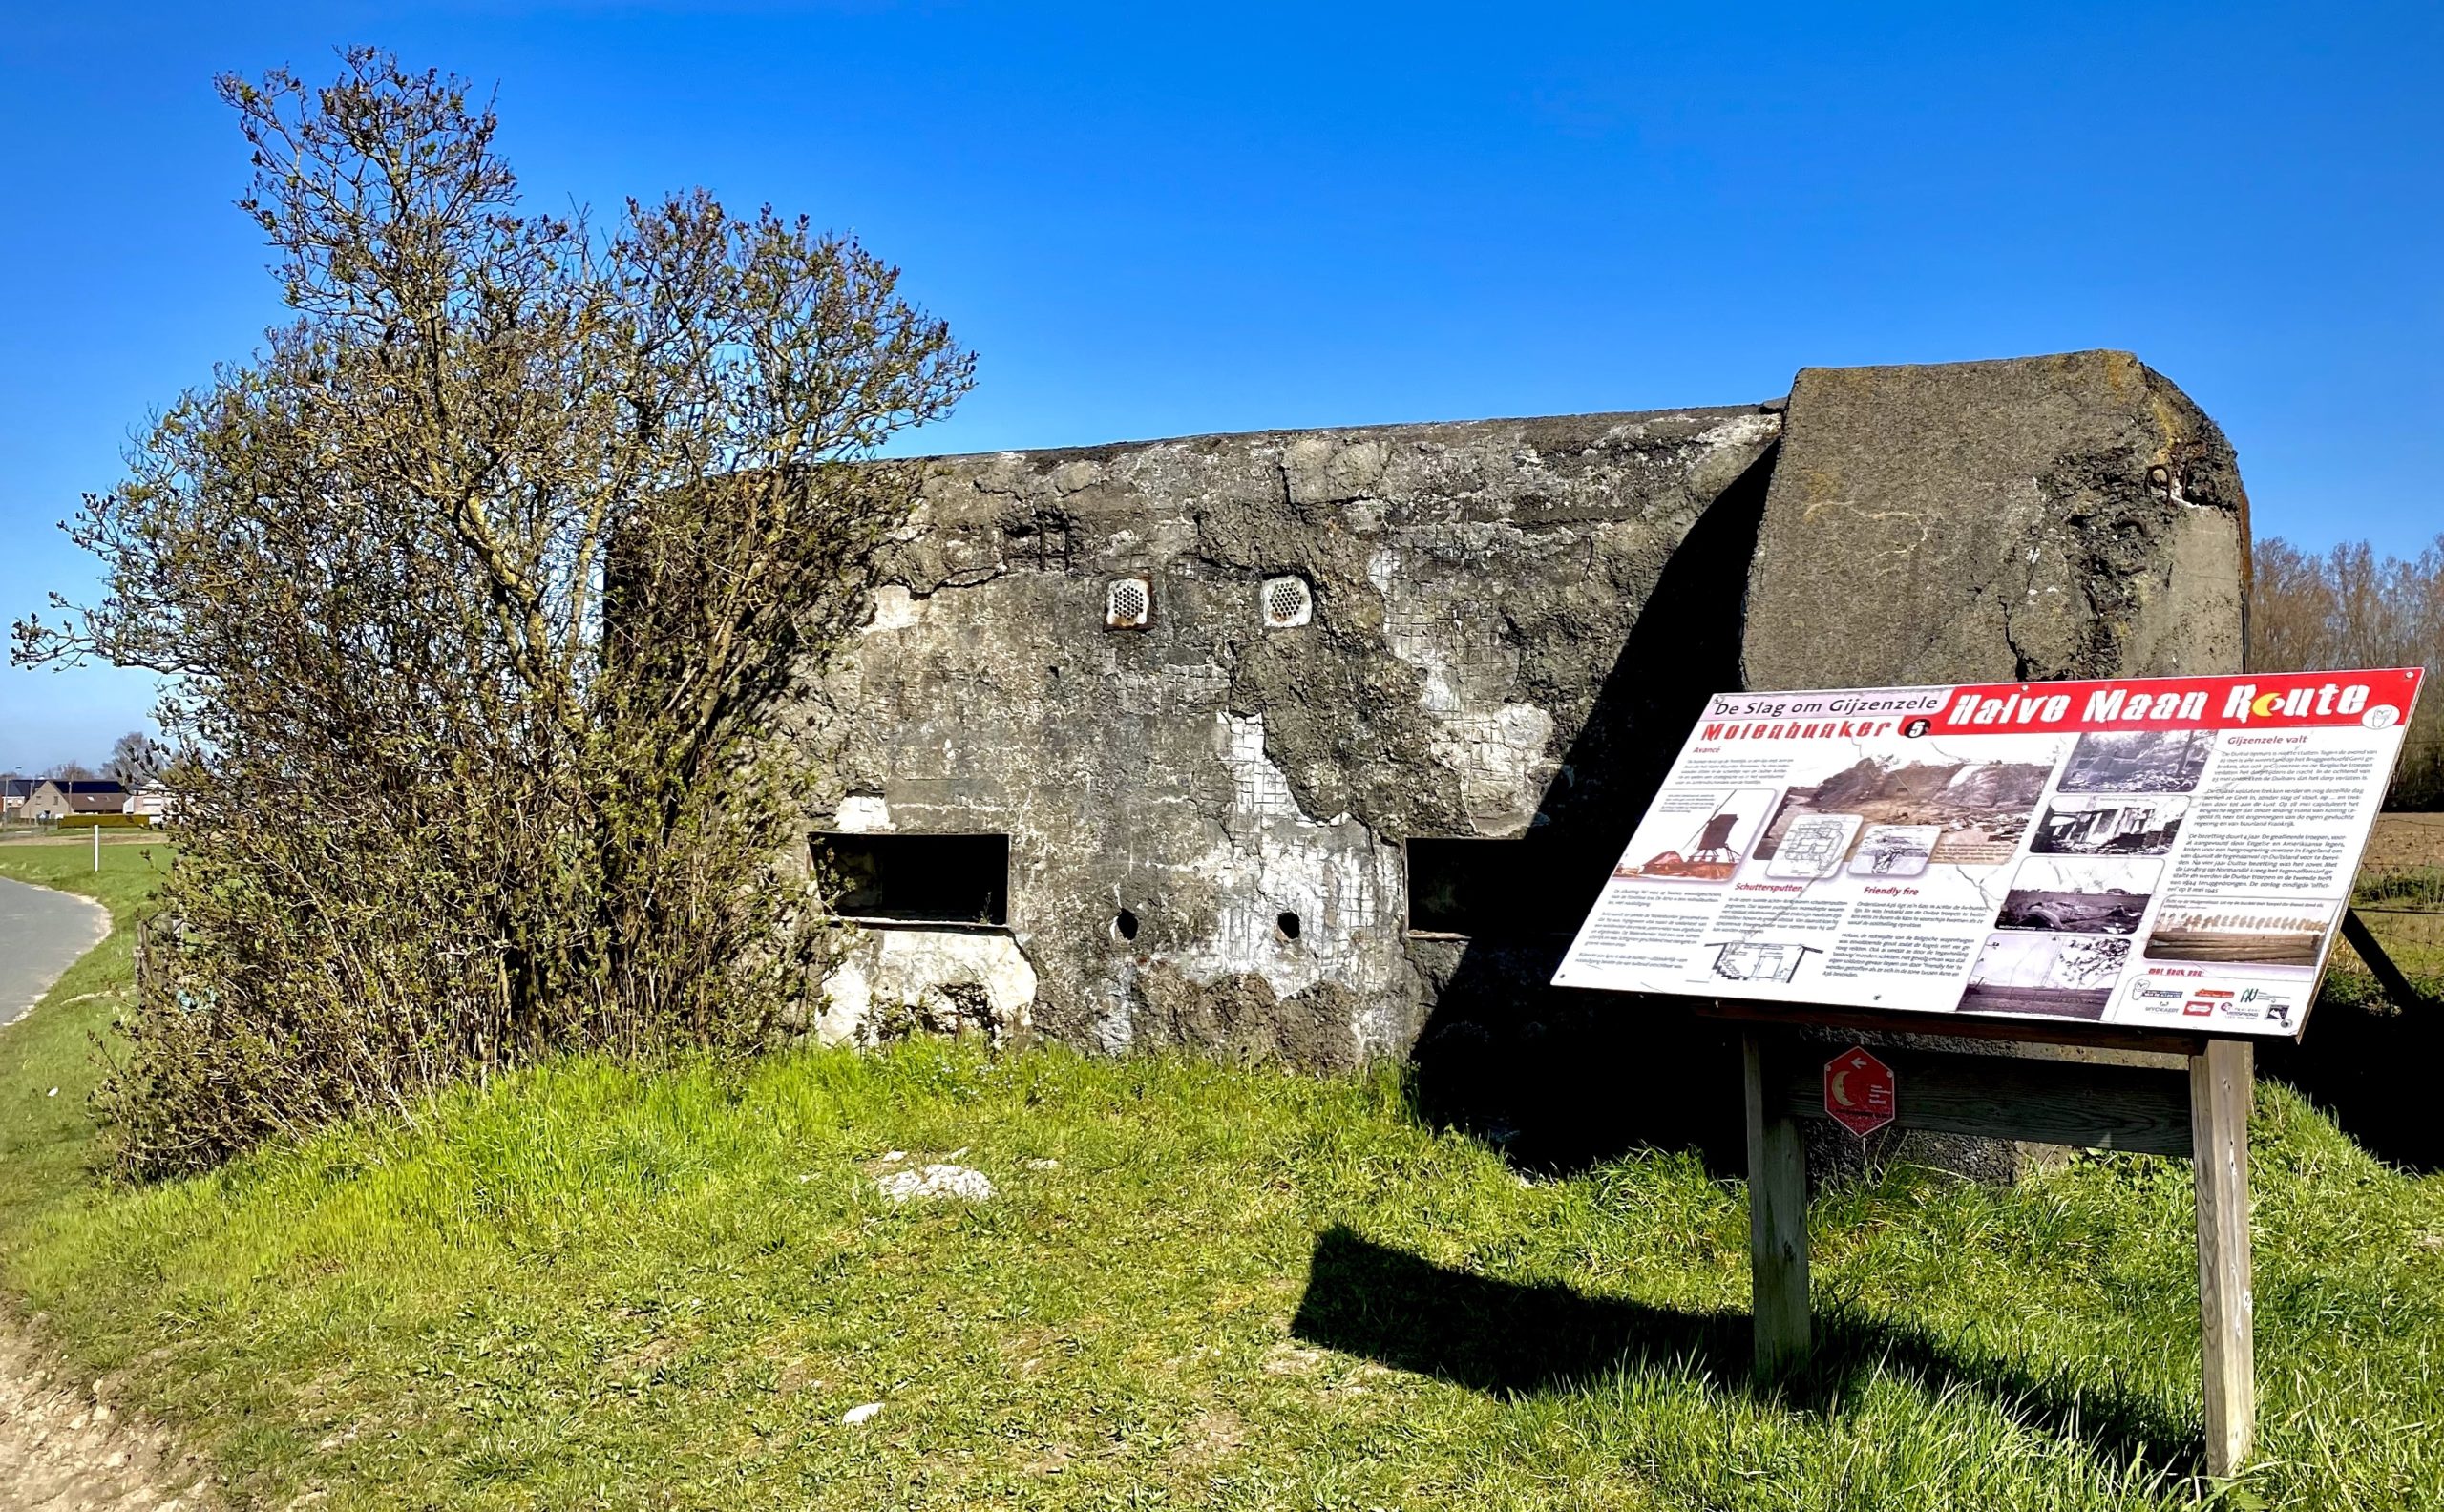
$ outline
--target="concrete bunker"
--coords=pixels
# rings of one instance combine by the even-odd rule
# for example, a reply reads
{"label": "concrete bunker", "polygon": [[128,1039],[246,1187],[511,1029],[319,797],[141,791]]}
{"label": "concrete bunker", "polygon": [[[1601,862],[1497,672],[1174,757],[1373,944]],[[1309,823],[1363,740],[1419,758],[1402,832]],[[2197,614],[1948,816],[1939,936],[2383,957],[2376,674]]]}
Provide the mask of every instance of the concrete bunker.
{"label": "concrete bunker", "polygon": [[790,718],[836,785],[810,797],[810,842],[888,872],[920,865],[922,837],[997,837],[1007,850],[998,914],[869,914],[822,1007],[827,1039],[875,1039],[896,1021],[949,1021],[1109,1051],[1178,1045],[1327,1067],[1438,1052],[1497,1079],[1506,1051],[1575,1026],[1640,1017],[1544,987],[1554,959],[1710,690],[2238,670],[2247,521],[2235,462],[2218,428],[2172,384],[2122,352],[1936,366],[1801,370],[1787,400],[1675,410],[1218,436],[938,459],[916,513],[880,558],[872,620]]}

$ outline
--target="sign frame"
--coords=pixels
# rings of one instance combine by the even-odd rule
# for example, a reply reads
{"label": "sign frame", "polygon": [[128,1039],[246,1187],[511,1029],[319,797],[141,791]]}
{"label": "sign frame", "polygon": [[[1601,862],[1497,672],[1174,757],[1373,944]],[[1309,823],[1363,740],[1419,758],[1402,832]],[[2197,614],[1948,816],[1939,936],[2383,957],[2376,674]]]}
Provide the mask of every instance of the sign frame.
{"label": "sign frame", "polygon": [[2423,669],[2388,669],[1712,695],[1556,971],[1553,984],[1779,1005],[1770,1020],[1886,1030],[1998,1038],[2182,1052],[2214,1038],[2300,1039],[2338,943],[2358,934],[2349,888],[2415,711]]}
{"label": "sign frame", "polygon": [[[1876,1045],[1909,1093],[1895,1099],[1893,1127],[2190,1158],[2195,1172],[2205,1470],[2219,1480],[2238,1473],[2253,1447],[2255,1397],[2247,1123],[2254,1088],[2254,1042],[2227,1038],[2205,1040],[2190,1054],[2101,1061],[2074,1053],[2061,1060]],[[1806,1225],[1807,1184],[1801,1119],[1824,1119],[1822,1045],[1801,1040],[1796,1024],[1743,1024],[1741,1038],[1749,1193],[1755,1366],[1759,1378],[1777,1379],[1804,1365],[1813,1348]]]}

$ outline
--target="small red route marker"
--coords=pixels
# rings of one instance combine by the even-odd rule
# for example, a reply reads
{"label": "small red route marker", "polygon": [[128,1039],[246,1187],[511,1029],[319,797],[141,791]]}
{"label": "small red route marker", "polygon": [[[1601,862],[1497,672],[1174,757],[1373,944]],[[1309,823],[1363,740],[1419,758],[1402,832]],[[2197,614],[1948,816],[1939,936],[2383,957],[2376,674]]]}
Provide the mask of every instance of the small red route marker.
{"label": "small red route marker", "polygon": [[1823,1098],[1826,1114],[1863,1139],[1896,1117],[1896,1084],[1893,1070],[1862,1047],[1852,1046],[1825,1065]]}

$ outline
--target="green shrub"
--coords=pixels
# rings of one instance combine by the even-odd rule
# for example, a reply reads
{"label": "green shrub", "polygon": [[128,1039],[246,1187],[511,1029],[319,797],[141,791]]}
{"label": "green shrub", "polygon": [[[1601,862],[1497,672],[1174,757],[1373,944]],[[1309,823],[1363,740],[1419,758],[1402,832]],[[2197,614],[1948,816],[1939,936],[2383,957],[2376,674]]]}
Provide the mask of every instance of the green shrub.
{"label": "green shrub", "polygon": [[571,1049],[640,1054],[769,1044],[824,964],[827,940],[792,807],[817,775],[767,717],[863,620],[874,554],[919,496],[923,466],[875,458],[895,432],[948,411],[973,368],[945,327],[895,293],[898,272],[856,243],[766,211],[734,217],[701,190],[598,219],[529,212],[493,142],[497,120],[460,80],[353,49],[328,90],[278,70],[260,82],[222,78],[257,167],[246,211],[271,243],[292,324],[168,408],[129,454],[130,478],[88,499],[68,534],[101,559],[106,593],[64,621],[20,620],[15,652],[27,664],[92,659],[191,672],[162,713],[180,863],[165,881],[121,1060],[97,1100],[116,1123],[124,1166],[148,1176],[205,1167],[248,1145]]}

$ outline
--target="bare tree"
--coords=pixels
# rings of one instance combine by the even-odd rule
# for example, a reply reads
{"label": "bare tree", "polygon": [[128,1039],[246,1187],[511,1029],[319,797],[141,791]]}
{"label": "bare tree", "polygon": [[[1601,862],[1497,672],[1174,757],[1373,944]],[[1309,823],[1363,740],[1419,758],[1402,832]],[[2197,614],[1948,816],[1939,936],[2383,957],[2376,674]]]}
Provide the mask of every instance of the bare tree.
{"label": "bare tree", "polygon": [[104,766],[102,775],[132,788],[150,781],[159,774],[162,754],[156,743],[142,732],[130,732],[121,736],[114,745],[111,756]]}
{"label": "bare tree", "polygon": [[220,82],[253,151],[254,190],[242,203],[268,239],[291,320],[256,357],[174,403],[131,457],[128,481],[88,500],[71,534],[104,561],[107,595],[64,620],[18,624],[21,662],[92,655],[169,674],[159,724],[181,757],[167,769],[183,846],[166,901],[179,941],[175,971],[137,1008],[135,1059],[112,1083],[137,1169],[189,1168],[260,1137],[564,1046],[761,1043],[805,987],[804,876],[777,863],[802,774],[758,722],[771,696],[818,665],[860,613],[871,549],[912,507],[918,472],[874,457],[889,436],[943,413],[971,384],[972,360],[897,291],[898,273],[854,242],[769,212],[735,217],[701,191],[626,206],[611,223],[521,211],[516,180],[495,149],[495,116],[459,81],[358,49],[327,88],[282,73]]}
{"label": "bare tree", "polygon": [[2430,680],[2408,733],[2402,768],[2390,800],[2396,808],[2444,808],[2444,535],[2416,557],[2377,556],[2365,542],[2342,543],[2321,557],[2302,551],[2276,537],[2255,543],[2249,603],[2247,663],[2254,670],[2307,670],[2357,666],[2423,666]]}

